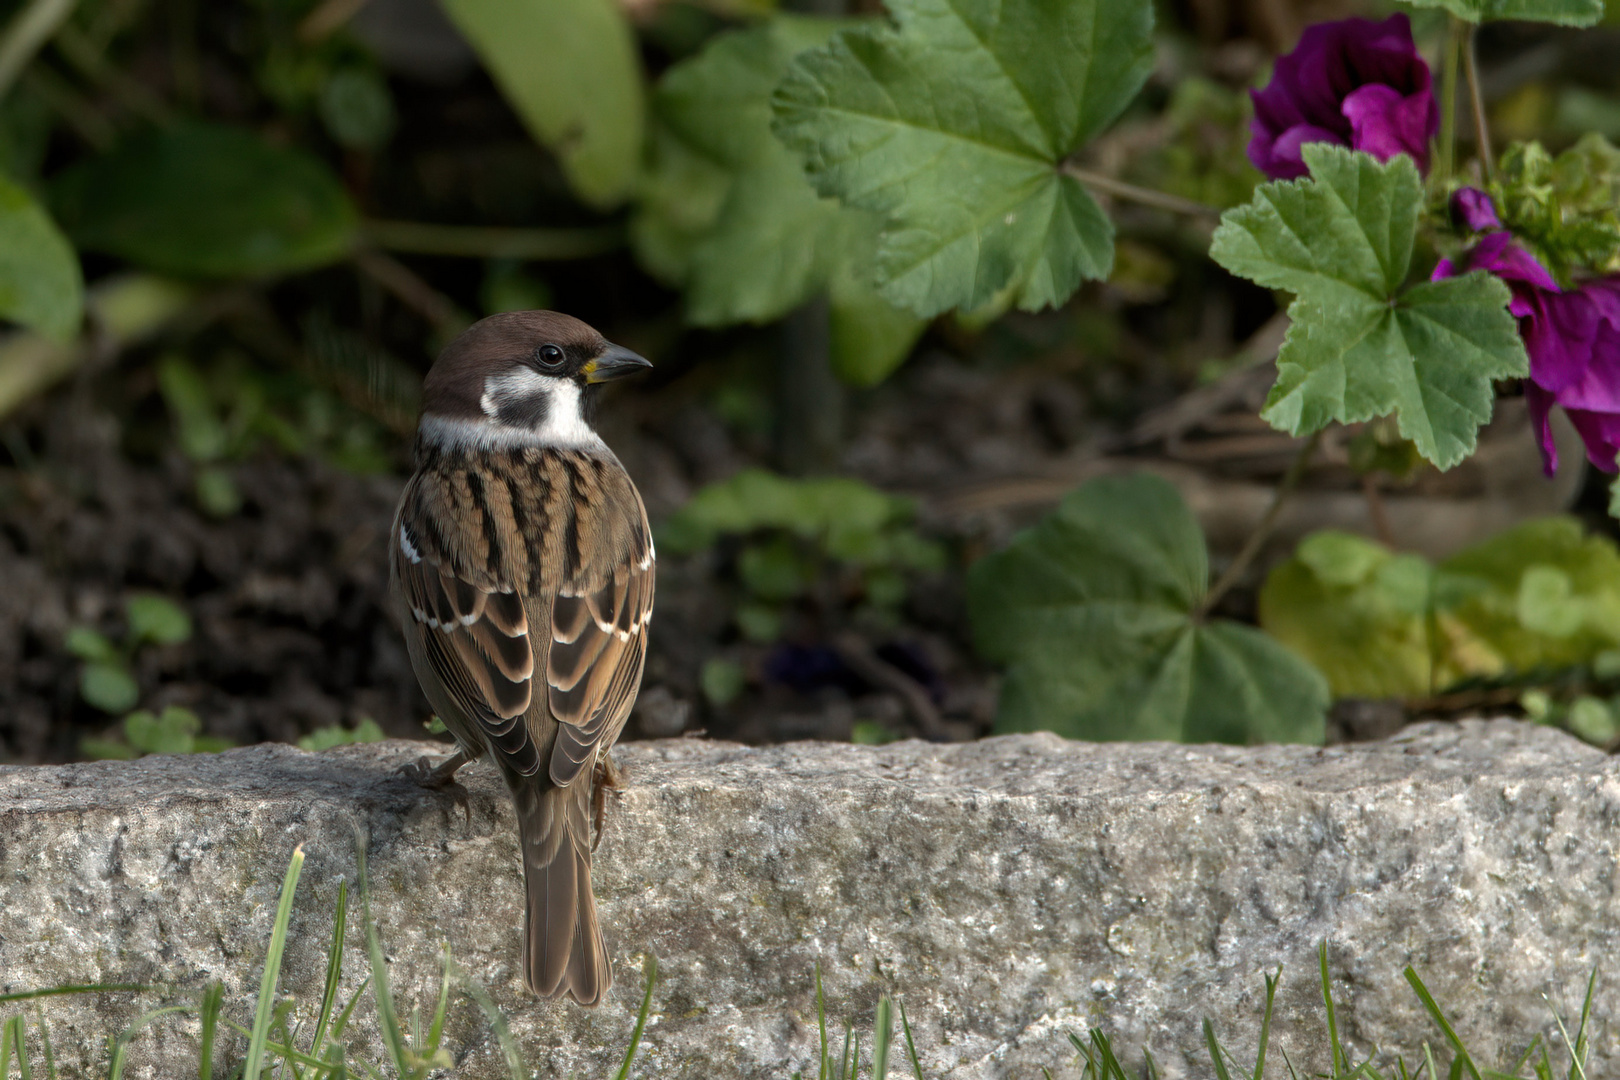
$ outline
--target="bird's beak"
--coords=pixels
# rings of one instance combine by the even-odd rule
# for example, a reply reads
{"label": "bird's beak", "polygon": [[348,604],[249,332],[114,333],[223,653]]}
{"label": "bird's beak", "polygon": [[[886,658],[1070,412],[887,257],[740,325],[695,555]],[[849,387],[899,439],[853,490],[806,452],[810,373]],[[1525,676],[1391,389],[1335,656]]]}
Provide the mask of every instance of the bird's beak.
{"label": "bird's beak", "polygon": [[586,364],[582,369],[588,384],[602,383],[635,374],[652,367],[651,363],[640,355],[621,346],[610,344],[603,353]]}

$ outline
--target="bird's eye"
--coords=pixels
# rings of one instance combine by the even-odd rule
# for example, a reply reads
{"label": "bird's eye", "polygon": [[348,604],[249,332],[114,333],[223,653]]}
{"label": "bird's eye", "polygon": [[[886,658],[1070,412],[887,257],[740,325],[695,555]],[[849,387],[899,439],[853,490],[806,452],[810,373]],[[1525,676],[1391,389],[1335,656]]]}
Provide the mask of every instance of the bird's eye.
{"label": "bird's eye", "polygon": [[544,344],[536,351],[540,363],[547,367],[556,367],[563,363],[565,356],[563,351],[557,344]]}

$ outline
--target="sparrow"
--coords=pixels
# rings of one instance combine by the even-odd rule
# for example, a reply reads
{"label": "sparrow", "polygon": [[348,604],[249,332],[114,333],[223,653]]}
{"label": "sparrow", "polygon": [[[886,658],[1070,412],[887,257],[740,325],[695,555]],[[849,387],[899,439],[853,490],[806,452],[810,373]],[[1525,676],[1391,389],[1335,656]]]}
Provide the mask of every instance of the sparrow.
{"label": "sparrow", "polygon": [[609,755],[639,693],[654,595],[655,551],[642,498],[620,462],[590,425],[587,408],[595,385],[645,370],[652,365],[575,318],[548,310],[497,314],[476,323],[445,347],[425,378],[412,475],[399,501],[390,541],[390,576],[413,669],[430,704],[456,740],[458,752],[433,769],[424,761],[410,770],[427,787],[451,786],[456,768],[485,756],[499,769],[515,804],[526,882],[524,979],[531,992],[594,1007],[612,986],[611,968],[591,884],[591,807],[618,778]]}

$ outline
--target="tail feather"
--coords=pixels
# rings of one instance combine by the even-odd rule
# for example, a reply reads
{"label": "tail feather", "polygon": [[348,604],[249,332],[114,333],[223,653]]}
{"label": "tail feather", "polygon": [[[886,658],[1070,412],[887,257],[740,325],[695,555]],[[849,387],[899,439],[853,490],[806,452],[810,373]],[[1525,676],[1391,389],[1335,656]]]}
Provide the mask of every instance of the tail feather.
{"label": "tail feather", "polygon": [[566,787],[539,789],[544,779],[523,779],[514,790],[524,862],[527,898],[524,961],[525,981],[531,991],[546,998],[566,994],[584,1007],[598,1005],[612,985],[611,968],[592,893],[589,818],[590,773]]}

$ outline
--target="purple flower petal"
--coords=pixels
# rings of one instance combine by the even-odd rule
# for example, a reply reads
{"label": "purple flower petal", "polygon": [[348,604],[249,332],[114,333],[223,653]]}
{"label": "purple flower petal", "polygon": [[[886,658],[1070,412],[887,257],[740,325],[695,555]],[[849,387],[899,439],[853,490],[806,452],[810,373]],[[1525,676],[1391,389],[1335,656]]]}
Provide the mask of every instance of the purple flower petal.
{"label": "purple flower petal", "polygon": [[1476,232],[1503,228],[1491,198],[1487,193],[1477,188],[1467,187],[1454,192],[1451,201],[1452,215],[1471,231]]}
{"label": "purple flower petal", "polygon": [[1534,432],[1537,438],[1543,459],[1545,476],[1551,477],[1555,475],[1558,464],[1558,453],[1550,422],[1550,413],[1555,400],[1552,394],[1528,380],[1524,382],[1524,393]]}
{"label": "purple flower petal", "polygon": [[1297,148],[1305,142],[1324,141],[1367,151],[1383,161],[1398,153],[1410,153],[1423,171],[1427,169],[1429,143],[1439,128],[1439,112],[1432,91],[1432,74],[1413,44],[1408,17],[1399,13],[1379,23],[1356,18],[1308,26],[1295,50],[1278,59],[1272,79],[1264,89],[1251,92],[1255,108],[1249,154],[1256,167],[1275,180],[1304,175]]}
{"label": "purple flower petal", "polygon": [[1566,412],[1586,446],[1588,460],[1600,470],[1609,473],[1620,471],[1616,463],[1620,450],[1620,414],[1566,408]]}

